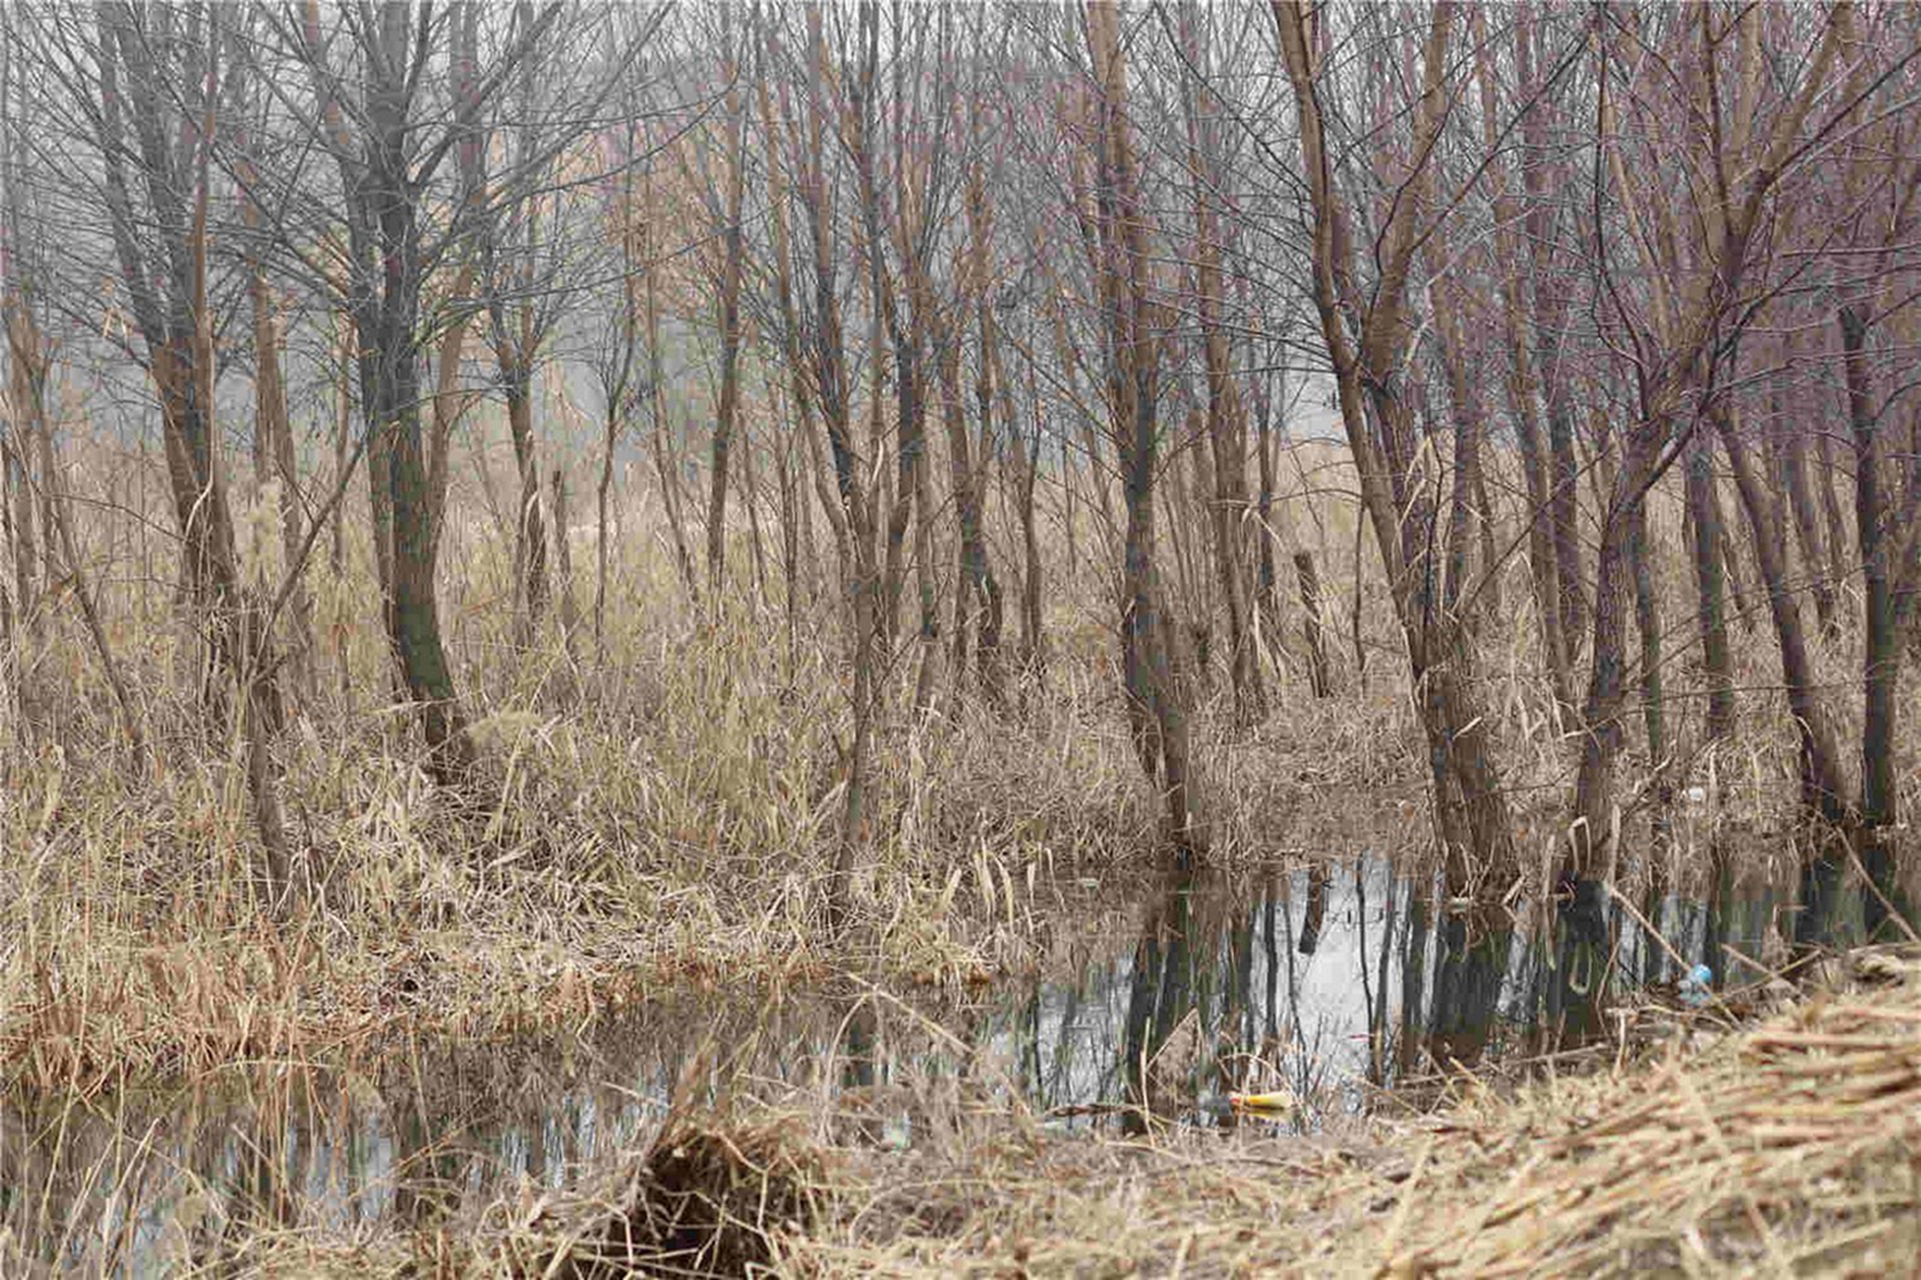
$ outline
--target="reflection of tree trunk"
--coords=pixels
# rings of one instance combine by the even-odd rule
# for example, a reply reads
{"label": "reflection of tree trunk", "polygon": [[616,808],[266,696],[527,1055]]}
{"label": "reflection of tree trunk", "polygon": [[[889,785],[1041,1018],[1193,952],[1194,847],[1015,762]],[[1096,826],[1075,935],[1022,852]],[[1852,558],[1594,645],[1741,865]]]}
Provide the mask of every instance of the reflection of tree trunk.
{"label": "reflection of tree trunk", "polygon": [[[1377,994],[1369,1019],[1369,1079],[1379,1088],[1387,1085],[1388,1030],[1391,1013],[1389,995],[1397,909],[1402,887],[1398,879],[1398,864],[1390,859],[1384,879],[1385,894],[1382,906],[1382,932],[1378,950],[1375,990]],[[1363,860],[1356,864],[1357,891],[1363,882],[1368,863]],[[1360,965],[1365,966],[1366,957],[1364,953],[1359,958]]]}
{"label": "reflection of tree trunk", "polygon": [[1254,1011],[1252,997],[1254,934],[1257,910],[1241,910],[1236,906],[1227,941],[1230,953],[1227,959],[1228,987],[1222,994],[1219,1023],[1219,1037],[1232,1036],[1245,1046],[1254,1043]]}
{"label": "reflection of tree trunk", "polygon": [[1139,1110],[1125,1117],[1124,1130],[1135,1135],[1147,1131],[1147,1117],[1158,1102],[1152,1079],[1157,1056],[1180,1019],[1192,1008],[1191,982],[1196,960],[1191,951],[1192,915],[1191,886],[1184,876],[1175,883],[1149,917],[1134,953],[1125,1032],[1123,1068],[1131,1100]]}
{"label": "reflection of tree trunk", "polygon": [[1324,863],[1310,869],[1308,875],[1308,889],[1302,925],[1298,937],[1297,948],[1301,955],[1313,955],[1317,948],[1327,909],[1330,874]]}
{"label": "reflection of tree trunk", "polygon": [[1590,877],[1563,880],[1555,907],[1551,940],[1555,961],[1547,993],[1547,1033],[1558,1045],[1573,1046],[1601,1032],[1611,978],[1612,939],[1602,883]]}
{"label": "reflection of tree trunk", "polygon": [[1279,952],[1280,914],[1286,905],[1281,899],[1279,877],[1271,873],[1263,882],[1261,912],[1263,917],[1261,931],[1265,962],[1264,976],[1262,1042],[1264,1047],[1278,1039],[1280,1027],[1278,1000],[1279,971],[1282,962]]}
{"label": "reflection of tree trunk", "polygon": [[1426,984],[1427,944],[1431,930],[1429,924],[1429,886],[1425,878],[1419,878],[1410,886],[1408,912],[1405,934],[1407,941],[1402,964],[1400,1026],[1396,1057],[1397,1069],[1405,1077],[1418,1067],[1426,1040],[1421,1028],[1425,1021],[1424,997]]}
{"label": "reflection of tree trunk", "polygon": [[1443,915],[1435,937],[1437,952],[1434,988],[1427,1027],[1429,1052],[1439,1064],[1471,1067],[1479,1061],[1487,1045],[1508,964],[1512,930],[1491,928],[1492,919],[1451,911]]}

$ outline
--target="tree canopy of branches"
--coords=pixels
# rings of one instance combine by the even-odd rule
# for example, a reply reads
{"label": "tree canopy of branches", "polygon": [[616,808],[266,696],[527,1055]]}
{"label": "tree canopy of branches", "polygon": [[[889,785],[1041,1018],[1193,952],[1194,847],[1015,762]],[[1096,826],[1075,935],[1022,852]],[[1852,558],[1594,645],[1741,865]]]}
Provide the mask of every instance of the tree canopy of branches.
{"label": "tree canopy of branches", "polygon": [[[620,523],[639,510],[701,628],[780,607],[789,679],[806,640],[832,646],[846,696],[836,742],[838,872],[859,874],[885,815],[875,762],[943,720],[1042,716],[1058,686],[1068,583],[1098,580],[1107,679],[1167,846],[1207,856],[1240,746],[1325,698],[1364,695],[1374,649],[1412,712],[1450,894],[1498,898],[1545,843],[1571,920],[1592,923],[1627,826],[1654,812],[1759,721],[1792,742],[1791,808],[1860,856],[1893,906],[1904,658],[1921,633],[1921,416],[1913,391],[1921,26],[1907,5],[1416,4],[1074,0],[1065,6],[789,3],[640,9],[575,1],[226,5],[105,0],[7,11],[0,158],[8,378],[0,457],[7,559],[0,619],[10,653],[34,652],[67,583],[135,756],[145,719],[87,568],[119,512],[71,501],[54,401],[90,381],[159,447],[206,718],[248,745],[250,793],[272,885],[291,877],[275,764],[285,726],[347,690],[350,612],[324,609],[315,545],[333,530],[329,580],[350,576],[342,526],[363,529],[389,694],[417,726],[432,780],[479,796],[491,765],[470,729],[486,663],[448,639],[450,538],[463,575],[484,532],[458,474],[469,458],[513,567],[502,591],[517,653],[572,625],[566,476],[590,455],[595,477],[592,660],[565,643],[569,690],[613,663],[609,618],[632,592]],[[493,498],[493,403],[512,459],[511,500]],[[262,571],[250,520],[264,493],[274,553]],[[1333,607],[1346,603],[1352,653],[1337,651]],[[252,450],[251,480],[230,471],[236,440]]]}

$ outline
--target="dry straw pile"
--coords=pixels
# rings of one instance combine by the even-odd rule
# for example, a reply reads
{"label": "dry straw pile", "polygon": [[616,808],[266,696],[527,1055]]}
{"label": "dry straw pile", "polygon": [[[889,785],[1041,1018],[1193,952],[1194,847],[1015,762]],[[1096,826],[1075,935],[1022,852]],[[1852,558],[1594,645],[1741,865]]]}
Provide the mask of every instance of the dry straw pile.
{"label": "dry straw pile", "polygon": [[1904,1273],[1921,1257],[1921,959],[1879,951],[1857,957],[1845,982],[1758,1026],[1625,1072],[1539,1084],[1510,1099],[1482,1096],[1449,1115],[1421,1153],[1382,1253],[1394,1274],[1607,1274],[1756,1272],[1770,1275]]}

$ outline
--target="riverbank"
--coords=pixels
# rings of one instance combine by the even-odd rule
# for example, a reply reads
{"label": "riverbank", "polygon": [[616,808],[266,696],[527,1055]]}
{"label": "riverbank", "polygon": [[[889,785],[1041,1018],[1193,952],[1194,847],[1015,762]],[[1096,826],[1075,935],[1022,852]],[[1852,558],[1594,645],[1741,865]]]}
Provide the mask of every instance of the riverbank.
{"label": "riverbank", "polygon": [[639,1264],[737,1272],[751,1263],[785,1275],[1352,1275],[1895,1274],[1911,1264],[1921,1243],[1921,972],[1916,952],[1877,951],[1835,966],[1822,986],[1745,1025],[1725,1003],[1697,1012],[1644,1012],[1636,1049],[1584,1058],[1585,1068],[1513,1084],[1461,1077],[1444,1106],[1428,1115],[1378,1115],[1299,1136],[1256,1122],[1216,1129],[1152,1127],[1139,1135],[1058,1133],[1034,1113],[976,1110],[956,1096],[905,1151],[850,1138],[815,1112],[739,1099],[726,1114],[678,1113],[646,1151],[573,1187],[496,1200],[465,1230],[335,1248],[289,1235],[255,1240],[243,1268],[257,1274],[331,1274],[608,1275]]}

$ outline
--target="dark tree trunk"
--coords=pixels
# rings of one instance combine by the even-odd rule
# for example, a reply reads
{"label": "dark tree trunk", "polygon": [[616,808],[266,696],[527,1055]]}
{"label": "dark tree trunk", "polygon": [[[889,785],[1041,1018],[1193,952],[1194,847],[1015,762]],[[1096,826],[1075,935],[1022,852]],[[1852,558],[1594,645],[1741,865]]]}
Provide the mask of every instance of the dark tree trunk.
{"label": "dark tree trunk", "polygon": [[1777,511],[1747,452],[1747,447],[1725,403],[1713,408],[1714,423],[1728,452],[1742,504],[1746,512],[1779,645],[1786,694],[1800,740],[1803,801],[1806,810],[1834,826],[1842,823],[1848,812],[1841,788],[1838,756],[1825,708],[1820,704],[1797,600],[1778,557]]}
{"label": "dark tree trunk", "polygon": [[524,647],[534,644],[548,604],[547,533],[541,510],[541,485],[532,418],[531,354],[512,343],[502,342],[498,356],[506,401],[508,422],[520,484],[515,525],[515,542],[517,642]]}
{"label": "dark tree trunk", "polygon": [[409,90],[403,79],[411,15],[399,8],[381,12],[377,40],[388,56],[368,61],[366,147],[349,196],[357,208],[361,242],[355,255],[360,274],[354,317],[358,331],[363,406],[370,434],[380,442],[380,465],[371,468],[377,503],[390,512],[391,574],[385,604],[386,631],[427,743],[429,773],[444,786],[464,781],[476,759],[442,641],[437,601],[434,513],[423,446],[418,346],[421,290],[425,268],[409,170]]}
{"label": "dark tree trunk", "polygon": [[1706,732],[1709,741],[1724,739],[1732,734],[1735,712],[1731,662],[1726,616],[1722,521],[1713,472],[1713,439],[1705,431],[1697,430],[1686,451],[1685,494],[1692,537],[1691,548],[1697,594],[1697,622],[1708,694]]}
{"label": "dark tree trunk", "polygon": [[1126,72],[1115,7],[1097,2],[1087,8],[1086,33],[1098,85],[1096,143],[1102,294],[1110,315],[1110,407],[1123,478],[1127,514],[1123,558],[1121,626],[1123,675],[1135,745],[1145,771],[1161,786],[1170,836],[1184,861],[1205,852],[1207,839],[1194,790],[1186,712],[1177,694],[1169,660],[1161,590],[1154,561],[1160,341],[1157,310],[1148,294],[1149,258],[1126,109]]}
{"label": "dark tree trunk", "polygon": [[1665,718],[1660,599],[1654,571],[1655,558],[1648,528],[1646,503],[1636,504],[1629,516],[1627,552],[1634,584],[1636,622],[1640,645],[1640,682],[1648,759],[1657,811],[1657,827],[1664,824],[1672,793],[1672,782],[1668,774],[1668,749]]}
{"label": "dark tree trunk", "polygon": [[1874,887],[1866,906],[1866,921],[1871,937],[1883,933],[1890,910],[1906,912],[1897,883],[1890,834],[1899,820],[1899,795],[1895,764],[1903,635],[1912,610],[1918,539],[1913,527],[1921,486],[1921,456],[1911,461],[1905,495],[1882,465],[1887,456],[1883,422],[1873,404],[1867,353],[1868,322],[1851,303],[1839,311],[1848,415],[1854,447],[1857,536],[1863,557],[1864,619],[1862,773],[1856,849]]}
{"label": "dark tree trunk", "polygon": [[1620,718],[1626,695],[1626,635],[1629,587],[1633,576],[1627,548],[1653,476],[1656,458],[1666,434],[1660,421],[1644,421],[1626,433],[1620,462],[1609,485],[1596,568],[1590,677],[1581,716],[1582,733],[1568,873],[1578,883],[1594,876],[1611,838],[1615,814],[1614,774],[1622,733]]}
{"label": "dark tree trunk", "polygon": [[1321,589],[1318,575],[1311,553],[1305,549],[1294,553],[1293,558],[1303,610],[1303,638],[1307,654],[1311,690],[1316,698],[1327,698],[1331,693],[1321,611]]}
{"label": "dark tree trunk", "polygon": [[1779,435],[1783,481],[1804,566],[1810,579],[1821,633],[1824,639],[1831,640],[1838,634],[1839,622],[1835,594],[1835,586],[1809,472],[1806,427],[1786,417],[1786,407],[1777,382],[1773,414]]}

